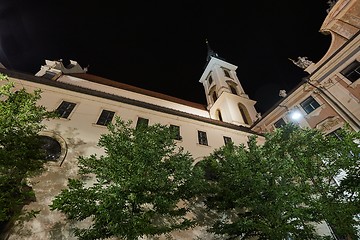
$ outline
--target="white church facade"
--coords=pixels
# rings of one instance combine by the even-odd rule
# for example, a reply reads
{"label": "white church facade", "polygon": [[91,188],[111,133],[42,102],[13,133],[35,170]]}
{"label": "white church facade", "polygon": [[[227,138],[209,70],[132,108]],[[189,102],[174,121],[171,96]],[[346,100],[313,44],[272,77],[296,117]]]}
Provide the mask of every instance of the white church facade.
{"label": "white church facade", "polygon": [[[246,95],[236,75],[235,66],[210,54],[204,73],[199,80],[203,85],[208,104],[207,106],[191,102],[117,82],[87,73],[76,61],[71,61],[67,67],[60,61],[52,61],[46,60],[45,64],[35,76],[0,68],[0,72],[8,76],[15,84],[17,88],[25,88],[30,91],[40,88],[42,92],[39,104],[50,110],[56,110],[61,118],[48,120],[44,122],[47,127],[41,134],[53,140],[48,144],[59,143],[58,153],[54,152],[51,160],[46,166],[46,172],[29,180],[36,194],[36,201],[24,207],[28,210],[41,210],[37,217],[16,227],[9,232],[8,239],[62,239],[65,235],[67,239],[73,239],[70,232],[72,224],[64,220],[64,216],[49,209],[52,200],[67,184],[67,178],[77,178],[77,157],[82,156],[88,156],[92,154],[104,154],[103,150],[96,145],[101,135],[107,132],[107,123],[111,122],[117,116],[126,121],[131,120],[134,128],[138,124],[153,124],[158,123],[170,126],[177,131],[176,143],[190,153],[195,160],[194,164],[231,140],[236,144],[246,144],[250,135],[257,135],[260,143],[264,140],[262,135],[253,131],[249,127],[256,119],[257,113],[254,106],[255,102]],[[195,231],[178,233],[176,239],[189,239],[189,235],[196,236]]]}

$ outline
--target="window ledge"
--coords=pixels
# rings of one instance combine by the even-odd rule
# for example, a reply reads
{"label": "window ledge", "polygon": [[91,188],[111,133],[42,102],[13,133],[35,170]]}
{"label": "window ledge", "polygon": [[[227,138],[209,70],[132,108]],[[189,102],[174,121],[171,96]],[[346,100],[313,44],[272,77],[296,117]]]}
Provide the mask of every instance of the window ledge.
{"label": "window ledge", "polygon": [[206,147],[210,148],[210,146],[209,145],[205,145],[198,143],[196,143],[197,146]]}
{"label": "window ledge", "polygon": [[323,109],[327,106],[324,104],[322,104],[322,105],[310,113],[305,116],[306,119],[308,119],[312,117],[318,116],[322,110]]}
{"label": "window ledge", "polygon": [[68,121],[72,120],[70,119],[72,118],[66,118],[58,117],[60,118],[55,118],[55,120]]}
{"label": "window ledge", "polygon": [[106,125],[102,125],[95,123],[90,124],[95,127],[106,128],[108,127]]}
{"label": "window ledge", "polygon": [[349,86],[350,87],[354,89],[355,88],[359,85],[360,85],[360,79],[359,79],[355,81],[350,83]]}

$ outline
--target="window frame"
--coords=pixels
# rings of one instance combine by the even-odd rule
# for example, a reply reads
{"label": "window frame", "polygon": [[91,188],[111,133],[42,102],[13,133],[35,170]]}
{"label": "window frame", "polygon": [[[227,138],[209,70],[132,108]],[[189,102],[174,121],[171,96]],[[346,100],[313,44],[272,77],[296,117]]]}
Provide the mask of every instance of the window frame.
{"label": "window frame", "polygon": [[40,76],[47,79],[52,80],[56,79],[57,73],[50,71],[47,70],[44,75]]}
{"label": "window frame", "polygon": [[71,102],[63,100],[60,104],[55,111],[59,116],[60,118],[69,119],[69,117],[74,110],[76,105],[78,104]]}
{"label": "window frame", "polygon": [[198,144],[206,146],[208,146],[208,144],[207,133],[203,131],[199,130],[198,131]]}
{"label": "window frame", "polygon": [[250,125],[250,122],[247,116],[247,112],[246,108],[242,105],[238,105],[239,110],[245,124]]}
{"label": "window frame", "polygon": [[147,127],[149,124],[149,119],[141,117],[138,117],[137,120],[136,125],[136,129],[140,128],[141,127]]}
{"label": "window frame", "polygon": [[280,118],[276,121],[273,123],[274,127],[277,129],[281,128],[282,127],[287,124],[284,118],[280,117],[282,118]]}
{"label": "window frame", "polygon": [[225,145],[231,143],[232,141],[231,137],[225,136],[223,136],[224,142]]}
{"label": "window frame", "polygon": [[[105,126],[106,126],[110,123],[111,123],[114,117],[115,113],[114,111],[107,110],[103,109],[96,123],[96,125]],[[103,115],[107,114],[106,115],[106,116]]]}
{"label": "window frame", "polygon": [[174,138],[176,140],[182,140],[182,137],[180,133],[180,126],[172,124],[171,123],[169,127],[171,132],[175,135]]}
{"label": "window frame", "polygon": [[[308,97],[300,103],[301,108],[303,109],[306,114],[310,114],[311,113],[317,109],[321,106],[319,102],[312,96],[311,95]],[[309,108],[310,106],[310,110]],[[318,106],[315,106],[316,105]]]}
{"label": "window frame", "polygon": [[342,70],[340,72],[341,75],[343,76],[352,83],[360,79],[360,62],[356,60],[355,60],[347,66]]}
{"label": "window frame", "polygon": [[331,137],[331,136],[335,137],[340,140],[341,140],[342,142],[343,138],[341,135],[340,133],[339,135],[339,131],[341,131],[341,127],[339,128],[335,128],[337,129],[330,131],[332,132],[327,133],[326,136]]}

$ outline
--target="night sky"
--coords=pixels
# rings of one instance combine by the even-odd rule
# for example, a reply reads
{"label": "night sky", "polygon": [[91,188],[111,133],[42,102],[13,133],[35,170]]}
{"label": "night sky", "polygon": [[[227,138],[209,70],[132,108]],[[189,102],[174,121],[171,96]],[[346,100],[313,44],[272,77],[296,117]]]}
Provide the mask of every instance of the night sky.
{"label": "night sky", "polygon": [[52,60],[63,59],[65,64],[70,60],[75,60],[83,67],[89,66],[88,73],[195,102],[206,104],[203,86],[199,81],[205,65],[207,55],[206,38],[216,53],[230,63],[238,66],[237,73],[239,79],[249,97],[258,103],[254,106],[262,114],[281,98],[278,95],[280,89],[290,90],[308,74],[288,60],[288,57],[296,60],[298,56],[305,56],[313,62],[319,61],[326,52],[330,44],[331,37],[318,32],[327,14],[328,5],[326,0],[224,1],[106,1],[58,1],[0,0],[0,62],[9,69],[34,74],[45,64],[45,59]]}

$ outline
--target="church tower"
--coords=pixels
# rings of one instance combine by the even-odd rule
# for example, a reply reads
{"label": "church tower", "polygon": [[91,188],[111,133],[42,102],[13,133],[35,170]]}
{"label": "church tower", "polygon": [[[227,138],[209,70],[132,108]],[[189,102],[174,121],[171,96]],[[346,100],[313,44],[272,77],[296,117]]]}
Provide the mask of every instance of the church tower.
{"label": "church tower", "polygon": [[203,73],[200,80],[204,87],[207,101],[207,108],[210,113],[210,117],[221,121],[248,127],[257,119],[257,113],[254,106],[256,101],[249,99],[248,95],[246,95],[237,77],[236,72],[237,66],[230,64],[218,56],[218,54],[211,49],[208,41],[206,41],[207,47],[207,62]]}

